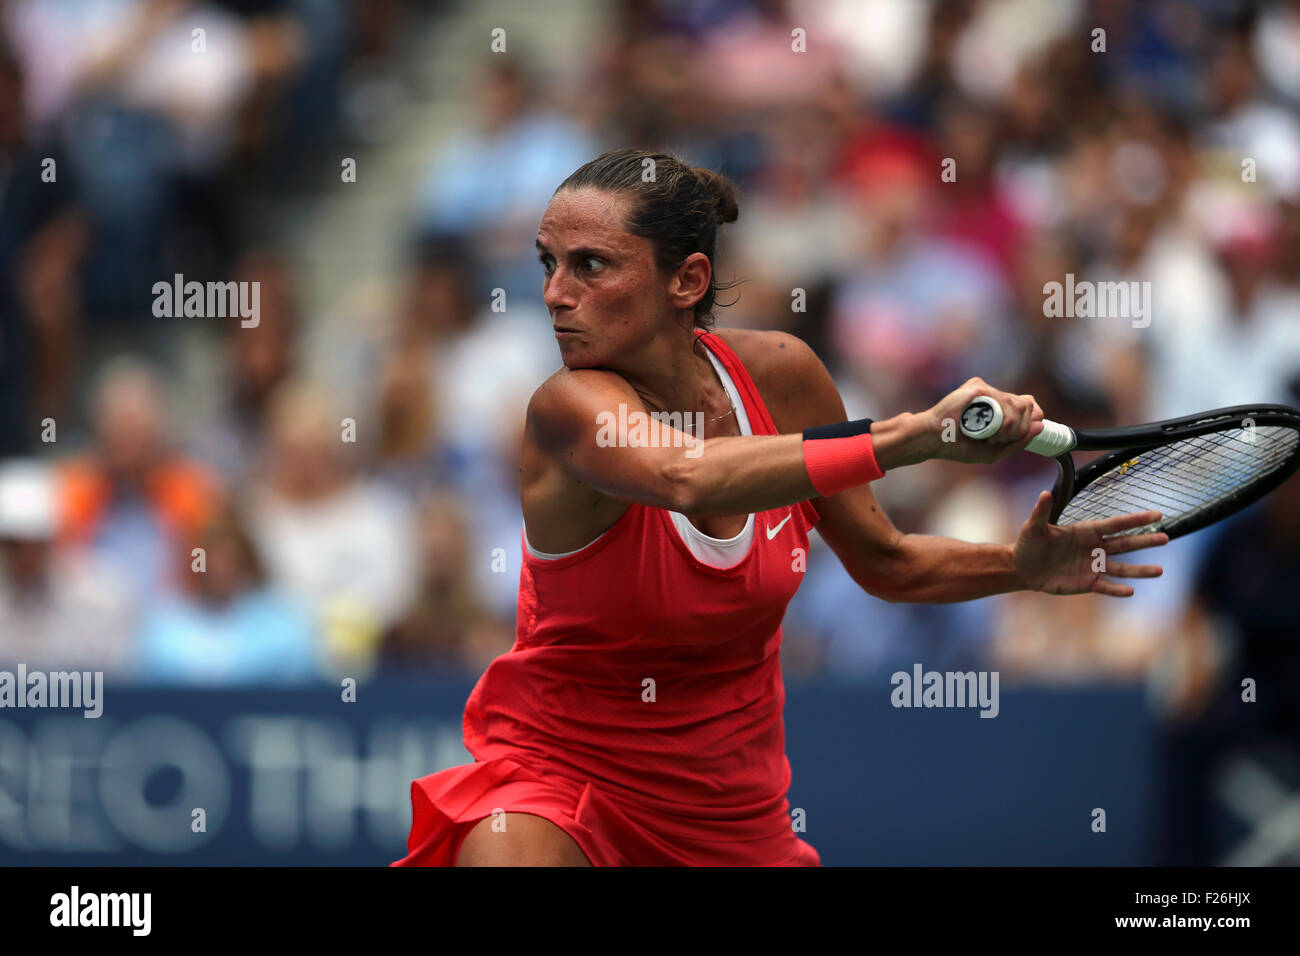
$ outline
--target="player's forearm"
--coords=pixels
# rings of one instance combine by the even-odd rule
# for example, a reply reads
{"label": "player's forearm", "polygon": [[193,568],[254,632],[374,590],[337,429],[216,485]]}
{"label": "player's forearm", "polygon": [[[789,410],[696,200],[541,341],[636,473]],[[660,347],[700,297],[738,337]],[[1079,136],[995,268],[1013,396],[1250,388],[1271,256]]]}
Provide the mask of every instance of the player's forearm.
{"label": "player's forearm", "polygon": [[[822,495],[809,476],[803,436],[794,434],[777,436],[738,436],[708,440],[696,445],[694,455],[679,453],[663,473],[673,490],[674,509],[695,515],[723,515],[770,510]],[[871,423],[870,432],[875,461],[882,472],[932,458],[937,437],[925,424],[922,416],[908,413]]]}
{"label": "player's forearm", "polygon": [[699,454],[693,457],[684,454],[676,455],[662,472],[674,510],[693,516],[730,515],[764,511],[811,499],[818,495],[804,467],[801,435],[737,436],[707,440],[698,446]]}
{"label": "player's forearm", "polygon": [[975,544],[937,536],[902,534],[895,548],[888,576],[887,592],[881,595],[892,601],[915,603],[954,603],[1022,589],[1025,585],[1014,563],[1012,544]]}

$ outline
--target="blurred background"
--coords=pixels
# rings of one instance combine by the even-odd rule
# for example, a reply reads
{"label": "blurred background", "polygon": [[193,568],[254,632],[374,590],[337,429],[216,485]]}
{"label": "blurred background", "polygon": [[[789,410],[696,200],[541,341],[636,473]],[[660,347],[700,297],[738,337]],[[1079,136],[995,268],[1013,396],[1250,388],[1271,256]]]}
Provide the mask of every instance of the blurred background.
{"label": "blurred background", "polygon": [[[786,330],[810,342],[837,379],[851,418],[922,409],[972,375],[1036,397],[1050,418],[1084,427],[1128,424],[1241,402],[1300,402],[1300,1],[1228,0],[543,0],[0,0],[0,668],[103,670],[110,682],[102,720],[32,710],[0,712],[0,862],[386,862],[403,854],[411,778],[464,760],[458,717],[475,678],[513,642],[522,522],[515,474],[523,410],[533,389],[559,366],[532,241],[550,194],[577,167],[611,147],[664,149],[727,174],[741,186],[740,219],[720,240],[719,278],[737,281],[717,325]],[[825,863],[1296,864],[1300,855],[1300,480],[1231,520],[1159,551],[1166,573],[1127,601],[1020,594],[943,607],[890,604],[860,592],[819,539],[784,629],[792,796]],[[980,541],[1010,541],[1056,467],[1025,454],[989,470],[931,462],[875,489],[898,528]],[[999,671],[1003,696],[999,718],[889,708],[890,673],[925,669]],[[1046,315],[1045,283],[1149,281],[1151,322]],[[156,316],[153,285],[183,280],[259,283],[260,319]],[[1091,830],[1095,807],[1109,808],[1106,833]],[[207,832],[190,827],[193,807],[207,808]]]}

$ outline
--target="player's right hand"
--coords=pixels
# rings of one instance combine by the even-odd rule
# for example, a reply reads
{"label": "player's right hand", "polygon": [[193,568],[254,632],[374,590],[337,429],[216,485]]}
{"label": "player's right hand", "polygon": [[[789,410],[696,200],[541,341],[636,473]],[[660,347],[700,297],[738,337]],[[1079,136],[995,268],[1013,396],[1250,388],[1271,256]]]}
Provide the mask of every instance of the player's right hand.
{"label": "player's right hand", "polygon": [[[1019,395],[999,390],[975,376],[926,411],[929,427],[934,429],[939,438],[934,458],[971,463],[990,463],[998,461],[1023,449],[1043,428],[1043,412],[1032,395]],[[991,397],[1001,405],[1004,416],[1003,424],[997,433],[985,439],[976,440],[965,437],[960,428],[961,415],[971,400],[981,395]]]}

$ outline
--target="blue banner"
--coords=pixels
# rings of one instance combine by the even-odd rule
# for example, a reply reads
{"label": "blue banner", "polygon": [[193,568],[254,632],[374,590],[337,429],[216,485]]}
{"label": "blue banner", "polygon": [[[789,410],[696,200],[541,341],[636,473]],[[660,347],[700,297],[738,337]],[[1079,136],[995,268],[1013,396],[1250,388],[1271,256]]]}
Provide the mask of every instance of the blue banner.
{"label": "blue banner", "polygon": [[[403,854],[410,819],[409,784],[414,777],[470,760],[460,741],[460,717],[471,683],[388,682],[361,683],[351,703],[337,686],[287,690],[193,691],[107,686],[102,717],[88,718],[73,710],[0,708],[0,865],[384,865]],[[792,811],[827,865],[1133,865],[1147,862],[1150,806],[1151,724],[1138,689],[1006,690],[994,719],[983,719],[975,708],[896,708],[884,677],[879,686],[812,683],[788,686],[786,711]],[[1105,832],[1095,827],[1097,808],[1105,811]]]}

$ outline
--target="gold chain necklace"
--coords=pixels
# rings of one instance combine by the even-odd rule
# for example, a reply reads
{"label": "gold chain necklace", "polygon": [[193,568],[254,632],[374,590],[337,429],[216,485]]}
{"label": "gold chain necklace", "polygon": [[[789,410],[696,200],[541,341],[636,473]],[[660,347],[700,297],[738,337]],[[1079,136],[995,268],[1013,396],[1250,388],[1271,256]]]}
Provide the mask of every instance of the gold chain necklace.
{"label": "gold chain necklace", "polygon": [[735,412],[735,407],[733,403],[728,412],[714,418],[710,419],[705,422],[706,425],[720,420]]}

